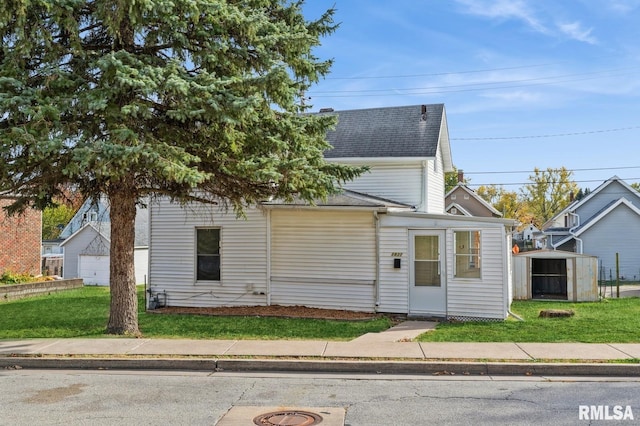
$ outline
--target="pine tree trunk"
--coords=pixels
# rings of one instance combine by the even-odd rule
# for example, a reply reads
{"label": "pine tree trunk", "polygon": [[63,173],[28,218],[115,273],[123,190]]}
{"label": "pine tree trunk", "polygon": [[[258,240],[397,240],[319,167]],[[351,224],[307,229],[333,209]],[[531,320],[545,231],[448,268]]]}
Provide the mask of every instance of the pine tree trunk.
{"label": "pine tree trunk", "polygon": [[136,201],[134,192],[125,186],[112,188],[108,194],[110,205],[111,233],[110,252],[110,286],[111,296],[109,321],[107,327],[107,333],[114,334],[139,335],[138,322],[138,307],[135,276],[134,256]]}

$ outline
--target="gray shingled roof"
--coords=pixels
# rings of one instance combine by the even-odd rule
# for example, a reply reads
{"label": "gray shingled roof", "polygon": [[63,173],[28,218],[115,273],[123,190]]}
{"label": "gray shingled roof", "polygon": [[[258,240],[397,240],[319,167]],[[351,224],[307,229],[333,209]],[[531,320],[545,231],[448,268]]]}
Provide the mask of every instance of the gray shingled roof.
{"label": "gray shingled roof", "polygon": [[327,139],[334,148],[325,152],[325,158],[341,158],[358,157],[362,158],[381,157],[435,157],[439,139],[444,108],[443,104],[426,105],[426,121],[422,116],[422,105],[338,111],[325,113],[338,115],[338,123],[336,129],[327,132]]}
{"label": "gray shingled roof", "polygon": [[[349,190],[343,190],[341,193],[328,196],[326,201],[316,199],[316,205],[320,207],[337,207],[341,206],[375,208],[400,208],[411,209],[412,207],[406,204],[383,198]],[[275,200],[262,203],[266,205],[308,206],[310,204],[304,200],[296,199],[290,202],[280,200]]]}

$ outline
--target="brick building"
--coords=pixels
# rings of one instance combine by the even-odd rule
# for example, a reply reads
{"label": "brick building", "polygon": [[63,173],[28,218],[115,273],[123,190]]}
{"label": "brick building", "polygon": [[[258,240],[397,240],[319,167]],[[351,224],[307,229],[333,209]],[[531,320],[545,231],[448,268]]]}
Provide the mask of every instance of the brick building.
{"label": "brick building", "polygon": [[5,198],[0,200],[0,274],[6,271],[14,273],[24,273],[38,276],[41,272],[41,248],[42,216],[40,211],[31,209],[26,210],[24,214],[8,217],[3,208],[13,201]]}

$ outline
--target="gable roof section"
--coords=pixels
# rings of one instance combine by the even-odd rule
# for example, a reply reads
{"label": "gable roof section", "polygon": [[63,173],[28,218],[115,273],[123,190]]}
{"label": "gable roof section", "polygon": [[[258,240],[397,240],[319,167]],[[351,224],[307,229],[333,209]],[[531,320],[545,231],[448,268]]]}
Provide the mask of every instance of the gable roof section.
{"label": "gable roof section", "polygon": [[[350,110],[326,113],[338,115],[338,122],[335,129],[327,132],[327,140],[334,147],[325,152],[325,158],[404,158],[408,157],[427,158],[435,157],[440,143],[446,169],[450,167],[451,158],[448,134],[446,127],[445,109],[443,104],[433,104],[429,105],[420,105]],[[422,114],[423,106],[426,112]]]}
{"label": "gable roof section", "polygon": [[[62,241],[60,245],[61,247],[65,245],[89,227],[93,229],[95,233],[103,237],[108,243],[110,240],[111,222],[91,221],[81,226],[80,228],[71,235]],[[134,243],[135,248],[141,248],[149,246],[148,225],[147,221],[143,221],[139,224],[137,220],[136,221]]]}
{"label": "gable roof section", "polygon": [[604,182],[586,196],[580,200],[575,201],[571,203],[561,211],[554,216],[542,225],[542,229],[546,229],[548,224],[553,222],[560,217],[570,212],[572,212],[589,201],[597,194],[610,185],[614,182],[616,182],[620,184],[627,189],[633,194],[640,198],[640,193],[637,191],[623,180],[618,177],[615,175]]}
{"label": "gable roof section", "polygon": [[459,212],[461,212],[463,216],[467,216],[471,217],[474,216],[463,207],[460,204],[456,203],[450,203],[450,204],[446,206],[445,211],[449,213],[451,213],[450,212],[452,208],[456,208]]}
{"label": "gable roof section", "polygon": [[93,230],[95,233],[103,238],[108,242],[110,242],[110,231],[111,227],[110,222],[99,222],[94,221],[86,223],[82,226],[70,236],[63,241],[60,245],[62,247],[66,245],[71,241],[72,241],[79,235],[89,228]]}
{"label": "gable roof section", "polygon": [[[71,219],[65,226],[58,236],[61,238],[68,238],[82,228],[86,224],[90,222],[98,222],[107,223],[110,221],[109,212],[109,208],[105,197],[100,197],[96,199],[90,198],[86,199]],[[91,213],[95,213],[95,218],[91,219]]]}
{"label": "gable roof section", "polygon": [[445,199],[455,192],[460,189],[467,193],[475,199],[480,203],[488,210],[493,214],[502,217],[502,213],[500,212],[480,196],[476,192],[469,188],[463,183],[460,183],[457,185],[445,195]]}
{"label": "gable roof section", "polygon": [[565,243],[575,237],[578,237],[596,224],[619,206],[624,205],[631,209],[640,218],[640,209],[623,197],[613,202],[606,206],[584,224],[580,226],[570,235],[553,245],[557,247]]}

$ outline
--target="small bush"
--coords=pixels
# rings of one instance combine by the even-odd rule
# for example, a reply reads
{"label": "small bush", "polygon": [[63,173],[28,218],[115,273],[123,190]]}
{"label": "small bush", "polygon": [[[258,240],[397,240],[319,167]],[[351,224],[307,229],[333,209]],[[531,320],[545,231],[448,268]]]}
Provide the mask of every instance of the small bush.
{"label": "small bush", "polygon": [[9,271],[4,271],[0,277],[0,284],[15,284],[26,283],[35,281],[35,279],[32,275],[26,274],[21,274],[13,273]]}

